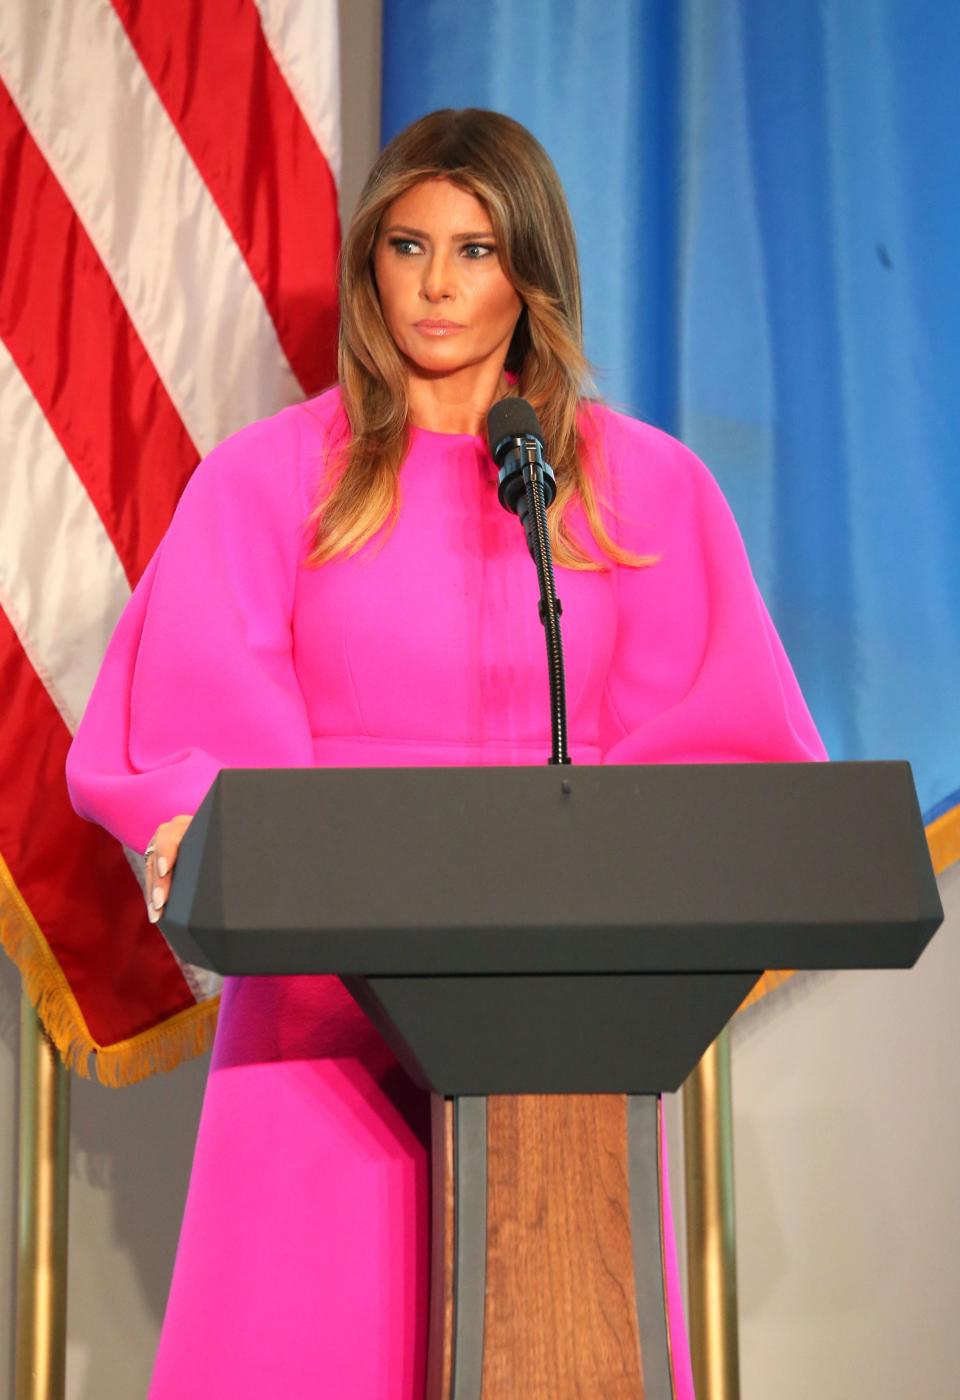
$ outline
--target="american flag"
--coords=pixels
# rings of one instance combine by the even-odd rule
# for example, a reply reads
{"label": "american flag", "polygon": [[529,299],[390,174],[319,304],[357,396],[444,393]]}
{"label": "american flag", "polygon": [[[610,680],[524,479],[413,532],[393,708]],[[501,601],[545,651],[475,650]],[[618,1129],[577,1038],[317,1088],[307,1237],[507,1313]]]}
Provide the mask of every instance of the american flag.
{"label": "american flag", "polygon": [[145,913],[135,866],[111,837],[73,814],[64,780],[64,759],[116,620],[164,531],[177,500],[200,455],[241,426],[327,385],[335,376],[339,60],[336,0],[26,0],[2,0],[0,21],[0,933],[50,1034],[70,1065],[86,1074],[91,1056],[104,1083],[127,1083],[209,1044],[217,1003],[212,987],[175,958]]}

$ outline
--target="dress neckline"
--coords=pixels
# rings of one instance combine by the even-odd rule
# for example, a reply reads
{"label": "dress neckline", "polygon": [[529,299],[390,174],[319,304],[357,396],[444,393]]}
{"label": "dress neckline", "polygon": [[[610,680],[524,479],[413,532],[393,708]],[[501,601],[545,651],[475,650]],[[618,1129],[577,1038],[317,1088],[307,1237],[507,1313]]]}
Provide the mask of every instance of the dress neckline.
{"label": "dress neckline", "polygon": [[458,433],[451,433],[428,429],[414,424],[410,424],[412,432],[418,435],[430,438],[438,438],[448,442],[468,442],[486,448],[485,438],[481,434]]}

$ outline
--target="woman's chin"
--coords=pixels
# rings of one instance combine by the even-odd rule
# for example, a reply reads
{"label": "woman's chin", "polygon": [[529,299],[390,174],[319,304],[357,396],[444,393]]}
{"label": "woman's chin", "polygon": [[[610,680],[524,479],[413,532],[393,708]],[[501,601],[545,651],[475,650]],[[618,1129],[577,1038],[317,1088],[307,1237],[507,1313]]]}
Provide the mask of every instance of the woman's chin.
{"label": "woman's chin", "polygon": [[413,373],[426,378],[434,378],[452,375],[468,370],[476,365],[477,361],[471,357],[453,351],[452,347],[439,345],[427,353],[418,349],[415,354],[407,353],[406,358]]}

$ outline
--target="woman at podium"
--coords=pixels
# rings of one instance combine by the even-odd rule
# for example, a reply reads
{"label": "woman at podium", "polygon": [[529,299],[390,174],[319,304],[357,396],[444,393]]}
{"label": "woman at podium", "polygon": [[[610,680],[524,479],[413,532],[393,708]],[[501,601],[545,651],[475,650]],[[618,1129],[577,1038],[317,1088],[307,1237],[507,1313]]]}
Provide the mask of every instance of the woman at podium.
{"label": "woman at podium", "polygon": [[[536,409],[559,487],[549,524],[563,607],[571,759],[576,763],[809,760],[824,752],[756,586],[734,520],[707,469],[677,441],[588,397],[575,238],[562,190],[549,158],[524,127],[491,111],[439,111],[415,123],[387,146],[371,172],[343,247],[339,385],[234,435],[202,461],[117,628],[67,765],[76,810],[145,851],[151,918],[163,907],[183,832],[222,767],[543,764],[551,748],[542,634],[531,601],[536,581],[521,528],[500,506],[483,424],[493,402],[517,393]],[[423,1395],[427,1331],[428,1107],[336,978],[227,979],[175,1269],[150,1395],[156,1400],[205,1396],[409,1400]],[[678,1396],[693,1395],[673,1260],[670,1337]]]}

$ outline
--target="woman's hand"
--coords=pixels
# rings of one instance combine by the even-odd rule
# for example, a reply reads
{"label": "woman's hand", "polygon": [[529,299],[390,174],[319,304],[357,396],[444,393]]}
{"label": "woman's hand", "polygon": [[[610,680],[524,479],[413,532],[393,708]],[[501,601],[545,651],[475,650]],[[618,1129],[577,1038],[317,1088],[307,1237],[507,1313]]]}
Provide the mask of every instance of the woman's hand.
{"label": "woman's hand", "polygon": [[169,893],[173,870],[181,841],[192,820],[192,815],[179,815],[158,827],[146,851],[145,884],[148,917],[153,924],[159,920]]}

